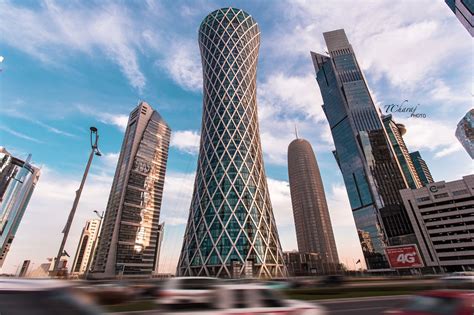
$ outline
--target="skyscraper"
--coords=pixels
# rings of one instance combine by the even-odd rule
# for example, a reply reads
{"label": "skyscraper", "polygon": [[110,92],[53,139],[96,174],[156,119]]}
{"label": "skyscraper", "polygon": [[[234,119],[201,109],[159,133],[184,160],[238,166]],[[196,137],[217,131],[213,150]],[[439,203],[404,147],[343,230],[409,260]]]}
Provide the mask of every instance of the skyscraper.
{"label": "skyscraper", "polygon": [[162,198],[171,131],[169,127],[157,111],[145,102],[141,102],[130,114],[104,218],[102,230],[94,258],[94,265],[92,277],[97,278],[120,276],[149,276],[157,272],[158,266],[160,231],[159,222]]}
{"label": "skyscraper", "polygon": [[[398,190],[408,187],[391,145],[387,137],[381,120],[375,107],[366,82],[344,30],[340,30],[323,33],[330,56],[311,52],[317,75],[317,79],[324,102],[323,109],[328,120],[336,149],[333,153],[342,173],[358,232],[362,236],[361,243],[368,268],[372,270],[389,269],[384,250],[387,245],[396,245],[408,243],[416,243],[416,239]],[[369,242],[371,251],[366,250]]]}
{"label": "skyscraper", "polygon": [[97,239],[99,233],[100,223],[100,219],[92,219],[87,221],[83,229],[81,234],[76,252],[71,271],[71,273],[80,275],[85,273],[89,265],[89,260],[93,258],[95,243]]}
{"label": "skyscraper", "polygon": [[470,34],[472,36],[474,36],[474,1],[470,0],[444,0],[448,6],[453,12],[461,23],[466,29]]}
{"label": "skyscraper", "polygon": [[409,154],[419,178],[422,184],[422,186],[426,186],[429,184],[434,182],[433,178],[429,169],[426,163],[422,157],[419,151],[416,151]]}
{"label": "skyscraper", "polygon": [[177,270],[179,276],[214,276],[226,278],[251,277],[276,277],[287,276],[267,186],[258,127],[256,95],[256,70],[260,37],[260,31],[254,19],[244,11],[234,8],[223,8],[210,13],[202,22],[199,31],[199,43],[202,60],[204,81],[202,130],[197,170],[189,216]]}
{"label": "skyscraper", "polygon": [[288,169],[290,189],[296,232],[299,253],[318,253],[323,263],[326,264],[328,271],[336,272],[339,263],[338,256],[323,184],[315,155],[309,142],[303,139],[295,139],[290,144],[288,148]]}
{"label": "skyscraper", "polygon": [[4,147],[0,147],[0,268],[2,267],[24,213],[27,207],[40,175],[40,170],[30,164],[31,155],[24,161],[11,155]]}
{"label": "skyscraper", "polygon": [[402,124],[394,122],[392,115],[386,115],[381,117],[389,139],[391,143],[395,153],[403,174],[410,188],[414,189],[419,188],[423,186],[419,177],[404,141],[403,136],[406,132],[406,127]]}
{"label": "skyscraper", "polygon": [[469,155],[470,155],[471,159],[474,159],[474,109],[471,109],[458,123],[455,135]]}

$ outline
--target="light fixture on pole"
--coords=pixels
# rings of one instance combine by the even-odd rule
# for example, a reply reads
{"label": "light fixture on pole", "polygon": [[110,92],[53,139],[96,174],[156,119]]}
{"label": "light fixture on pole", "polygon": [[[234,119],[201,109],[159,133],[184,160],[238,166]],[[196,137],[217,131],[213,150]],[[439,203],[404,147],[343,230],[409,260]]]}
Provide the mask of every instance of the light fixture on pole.
{"label": "light fixture on pole", "polygon": [[83,176],[79,189],[76,192],[76,196],[71,210],[69,214],[68,219],[64,228],[62,232],[64,234],[58,253],[54,262],[54,268],[53,266],[52,276],[58,276],[59,271],[58,267],[61,258],[64,254],[64,248],[72,223],[79,201],[90,167],[94,155],[101,156],[100,150],[98,148],[98,139],[99,141],[98,129],[95,127],[90,127],[90,132],[91,152]]}

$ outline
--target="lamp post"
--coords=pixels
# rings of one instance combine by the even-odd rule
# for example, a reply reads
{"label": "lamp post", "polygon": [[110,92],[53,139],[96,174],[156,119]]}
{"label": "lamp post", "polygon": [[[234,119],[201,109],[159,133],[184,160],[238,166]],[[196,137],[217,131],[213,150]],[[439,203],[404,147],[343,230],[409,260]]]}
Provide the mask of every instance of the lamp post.
{"label": "lamp post", "polygon": [[95,256],[95,253],[98,241],[100,237],[102,224],[104,216],[104,212],[103,210],[101,214],[96,210],[92,211],[100,218],[99,227],[98,225],[97,235],[92,245],[92,249],[86,268],[84,279],[88,279],[89,274],[91,267],[91,263],[92,263]]}
{"label": "lamp post", "polygon": [[96,127],[90,127],[90,132],[91,152],[87,164],[86,168],[84,172],[82,180],[78,190],[76,192],[76,196],[71,210],[69,214],[68,219],[64,228],[62,232],[64,235],[57,255],[54,264],[52,275],[57,276],[59,272],[58,267],[61,258],[64,252],[64,248],[69,232],[79,201],[90,167],[94,155],[101,156],[101,154],[98,148],[98,142],[99,138],[98,131]]}

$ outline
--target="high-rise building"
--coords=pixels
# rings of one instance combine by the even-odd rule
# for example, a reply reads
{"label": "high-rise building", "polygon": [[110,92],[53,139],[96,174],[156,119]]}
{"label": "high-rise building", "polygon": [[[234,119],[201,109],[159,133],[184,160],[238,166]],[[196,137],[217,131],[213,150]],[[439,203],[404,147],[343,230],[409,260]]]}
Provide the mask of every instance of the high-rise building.
{"label": "high-rise building", "polygon": [[158,263],[160,232],[160,226],[159,222],[162,198],[171,131],[169,127],[157,111],[145,102],[141,102],[130,114],[105,214],[103,220],[103,225],[93,263],[94,267],[91,277],[100,278],[120,276],[150,276],[158,271]]}
{"label": "high-rise building", "polygon": [[244,11],[234,8],[223,8],[210,13],[202,22],[199,31],[199,43],[202,59],[204,81],[202,129],[198,162],[193,195],[182,250],[177,269],[178,276],[213,276],[225,278],[254,277],[266,278],[287,276],[269,194],[263,161],[258,124],[256,94],[256,70],[260,37],[260,30],[255,20]]}
{"label": "high-rise building", "polygon": [[467,30],[471,36],[474,36],[474,1],[470,0],[444,0],[448,6],[453,12],[461,23]]}
{"label": "high-rise building", "polygon": [[474,159],[474,107],[459,121],[455,134],[457,138],[463,146],[472,159]]}
{"label": "high-rise building", "polygon": [[339,264],[338,255],[322,180],[316,158],[310,143],[304,139],[297,138],[291,142],[288,148],[288,171],[291,197],[297,240],[299,253],[318,253],[323,263],[327,265],[327,269],[336,271]]}
{"label": "high-rise building", "polygon": [[400,191],[418,239],[418,247],[423,258],[425,267],[445,272],[464,271],[474,271],[474,175],[468,175],[459,180],[448,182],[442,181],[433,183],[418,189],[407,189]]}
{"label": "high-rise building", "polygon": [[20,269],[19,275],[18,276],[19,278],[26,277],[28,272],[29,267],[31,262],[31,260],[24,260],[22,265]]}
{"label": "high-rise building", "polygon": [[422,157],[419,151],[415,151],[410,153],[410,157],[412,161],[418,176],[423,187],[429,184],[434,182],[433,178],[429,169],[426,163]]}
{"label": "high-rise building", "polygon": [[323,109],[328,120],[336,149],[333,153],[342,173],[356,225],[360,235],[364,236],[362,245],[370,243],[372,251],[365,250],[368,246],[362,246],[367,266],[369,270],[385,270],[390,268],[383,249],[388,245],[397,245],[417,242],[398,190],[408,187],[392,147],[388,139],[380,117],[376,109],[363,74],[344,31],[344,29],[323,33],[330,56],[311,52],[317,75],[317,79],[324,102]]}
{"label": "high-rise building", "polygon": [[406,132],[406,126],[400,123],[396,123],[393,119],[392,115],[386,115],[381,117],[389,139],[401,168],[404,176],[410,188],[414,189],[419,188],[423,186],[421,181],[416,170],[408,150],[404,141],[403,136]]}
{"label": "high-rise building", "polygon": [[31,155],[24,161],[11,155],[5,148],[0,147],[0,268],[2,267],[24,213],[27,207],[40,175],[40,170],[30,164]]}
{"label": "high-rise building", "polygon": [[95,249],[96,241],[100,232],[100,224],[101,220],[97,219],[92,219],[87,221],[82,231],[72,267],[71,272],[73,274],[81,275],[85,273],[90,265],[89,260],[92,259]]}

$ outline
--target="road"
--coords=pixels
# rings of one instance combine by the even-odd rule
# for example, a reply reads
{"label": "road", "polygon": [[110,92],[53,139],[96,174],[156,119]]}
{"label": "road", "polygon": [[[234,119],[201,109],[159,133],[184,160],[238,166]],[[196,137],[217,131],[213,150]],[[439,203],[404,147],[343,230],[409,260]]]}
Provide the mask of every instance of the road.
{"label": "road", "polygon": [[329,315],[351,315],[355,314],[374,315],[383,314],[383,311],[400,306],[405,301],[408,296],[402,295],[404,296],[371,297],[363,298],[339,299],[317,301],[316,303],[324,306],[327,310]]}

